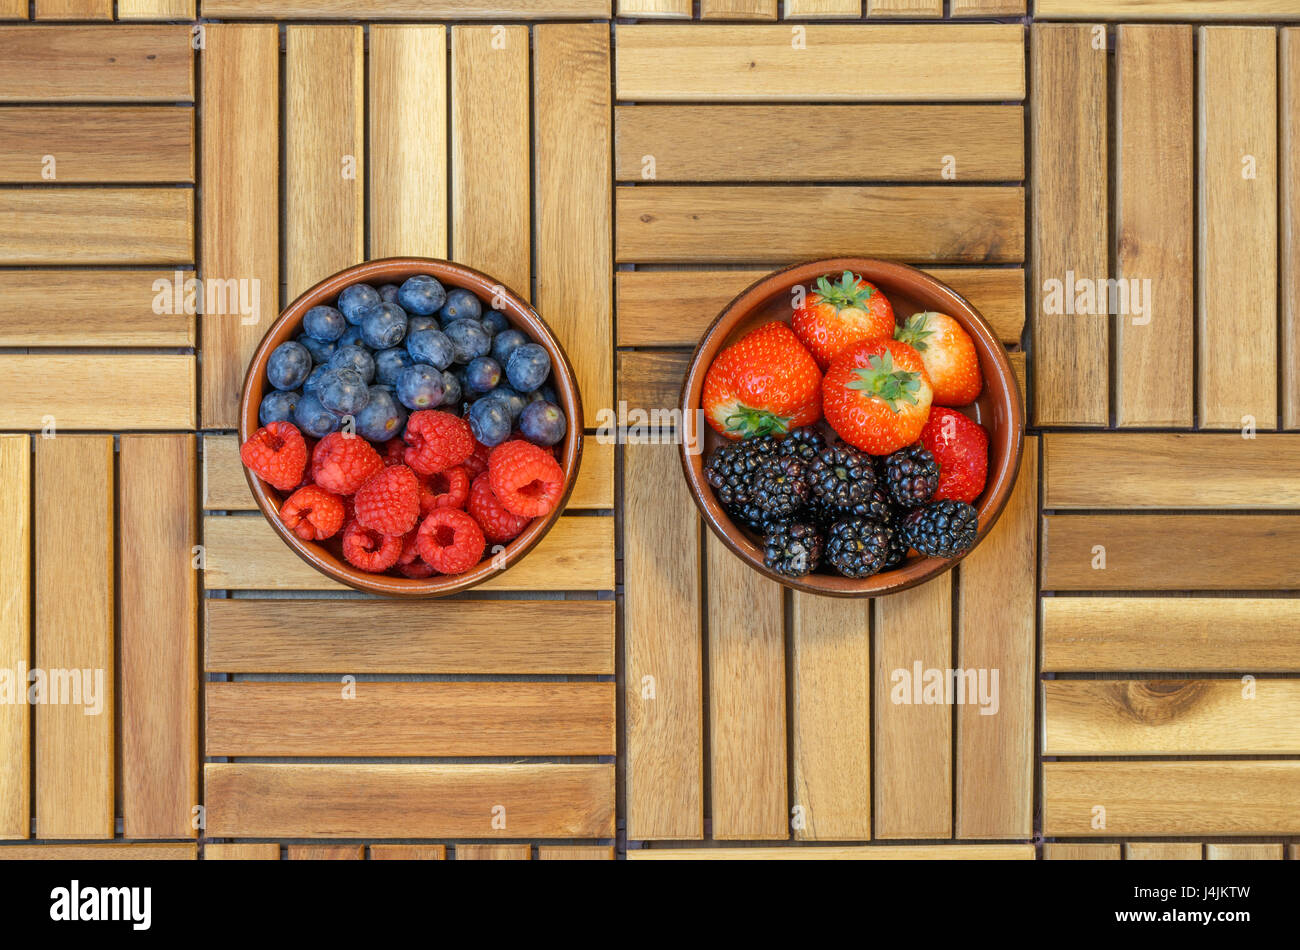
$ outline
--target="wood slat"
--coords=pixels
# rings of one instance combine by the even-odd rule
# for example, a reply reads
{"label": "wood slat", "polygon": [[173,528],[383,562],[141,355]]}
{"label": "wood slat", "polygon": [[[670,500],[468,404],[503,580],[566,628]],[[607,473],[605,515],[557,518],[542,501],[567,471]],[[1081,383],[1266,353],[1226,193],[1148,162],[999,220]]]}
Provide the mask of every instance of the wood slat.
{"label": "wood slat", "polygon": [[956,17],[1009,16],[1025,15],[1028,0],[949,0],[949,16]]}
{"label": "wood slat", "polygon": [[703,837],[703,737],[700,522],[680,474],[677,446],[628,443],[623,451],[624,689],[626,759],[624,781],[628,838],[635,840],[673,838],[698,840]]}
{"label": "wood slat", "polygon": [[1281,30],[1281,84],[1279,100],[1282,118],[1280,205],[1281,210],[1282,322],[1282,343],[1281,374],[1283,427],[1290,429],[1300,428],[1300,114],[1300,33],[1299,28]]}
{"label": "wood slat", "polygon": [[777,20],[777,0],[700,0],[700,15],[702,20]]}
{"label": "wood slat", "polygon": [[321,280],[364,259],[364,179],[366,164],[364,137],[364,35],[361,26],[294,26],[286,30],[285,85],[285,235],[288,296],[294,298]]}
{"label": "wood slat", "polygon": [[1298,12],[1292,0],[1035,0],[1034,15],[1039,18],[1120,20],[1136,18],[1150,19],[1201,20],[1231,19],[1236,20],[1261,19],[1276,19],[1296,16]]}
{"label": "wood slat", "polygon": [[1203,846],[1196,842],[1127,842],[1124,846],[1124,860],[1189,860],[1198,861],[1203,859]]}
{"label": "wood slat", "polygon": [[288,845],[286,849],[286,859],[291,860],[364,860],[365,845]]}
{"label": "wood slat", "polygon": [[109,20],[113,20],[113,0],[35,0],[35,19],[59,21]]}
{"label": "wood slat", "polygon": [[1030,844],[953,844],[949,845],[877,845],[855,846],[665,848],[631,849],[626,853],[629,860],[924,860],[1035,860],[1034,846]]}
{"label": "wood slat", "polygon": [[1032,211],[1031,290],[1034,300],[1035,394],[1033,420],[1037,425],[1105,425],[1108,420],[1108,320],[1106,315],[1047,311],[1066,309],[1063,302],[1053,302],[1048,287],[1059,285],[1070,298],[1068,286],[1078,279],[1105,281],[1108,276],[1108,238],[1107,53],[1093,47],[1093,31],[1089,25],[1034,25],[1031,29],[1031,69],[1034,94],[1030,103],[1031,146],[1036,170],[1031,179]]}
{"label": "wood slat", "polygon": [[710,532],[707,536],[708,654],[710,753],[711,826],[713,839],[786,839],[789,835],[786,747],[784,614],[782,588],[746,566]]}
{"label": "wood slat", "polygon": [[1051,597],[1042,599],[1043,670],[1047,672],[1209,671],[1300,672],[1300,643],[1289,633],[1300,625],[1300,599],[1192,598],[1092,598]]}
{"label": "wood slat", "polygon": [[209,764],[204,767],[208,834],[215,837],[271,837],[356,838],[360,837],[475,838],[608,838],[614,835],[614,767],[610,765],[331,765]]}
{"label": "wood slat", "polygon": [[204,860],[280,860],[280,847],[279,843],[215,843],[205,844],[203,854]]}
{"label": "wood slat", "polygon": [[[195,358],[190,355],[149,354],[61,355],[0,354],[0,427],[11,429],[41,429],[52,421],[60,429],[122,430],[127,429],[192,428],[195,424]],[[51,389],[49,380],[61,380],[61,386]]]}
{"label": "wood slat", "polygon": [[867,0],[867,16],[881,18],[895,17],[916,18],[930,17],[941,18],[944,14],[943,0]]}
{"label": "wood slat", "polygon": [[[35,668],[46,671],[48,693],[35,712],[36,836],[42,838],[113,838],[115,827],[114,788],[115,649],[114,642],[114,466],[112,437],[65,435],[50,439],[36,439],[34,515],[35,551]],[[56,671],[64,681],[54,703]],[[75,671],[71,680],[59,671]]]}
{"label": "wood slat", "polygon": [[1037,594],[1038,438],[1026,437],[1018,480],[998,523],[959,567],[957,668],[966,671],[987,671],[990,704],[983,695],[969,696],[956,709],[956,752],[955,787],[956,835],[961,838],[1029,838],[1033,834],[1035,619]]}
{"label": "wood slat", "polygon": [[[1024,127],[1022,106],[863,106],[841,105],[712,106],[647,106],[619,106],[615,111],[616,177],[621,181],[852,181],[857,180],[941,182],[955,175],[959,181],[1010,181],[1024,178]],[[827,129],[868,128],[891,146],[886,150],[864,149],[854,136],[828,137]],[[948,161],[954,172],[944,176]]]}
{"label": "wood slat", "polygon": [[29,3],[25,0],[0,0],[0,20],[25,20],[29,18]]}
{"label": "wood slat", "polygon": [[117,16],[119,20],[192,20],[196,18],[196,0],[117,0]]}
{"label": "wood slat", "polygon": [[[1277,71],[1277,35],[1272,27],[1202,27],[1199,33],[1200,100],[1198,314],[1198,414],[1202,428],[1244,428],[1248,416],[1256,429],[1276,428],[1277,402]],[[1233,320],[1225,322],[1212,297],[1229,284],[1233,287]],[[1255,262],[1248,268],[1240,267],[1243,260]],[[1247,164],[1253,158],[1253,176]]]}
{"label": "wood slat", "polygon": [[452,28],[452,246],[454,259],[482,270],[527,299],[531,299],[529,56],[529,28],[515,25],[502,27],[464,26]]}
{"label": "wood slat", "polygon": [[1140,288],[1144,314],[1120,312],[1116,317],[1116,420],[1120,426],[1170,426],[1190,428],[1193,421],[1193,328],[1194,190],[1193,149],[1194,71],[1193,32],[1190,26],[1122,25],[1117,32],[1117,94],[1116,277]]}
{"label": "wood slat", "polygon": [[[0,585],[8,594],[0,600],[0,670],[13,671],[29,662],[31,654],[31,447],[28,437],[20,435],[0,435],[0,533],[7,541],[0,549]],[[31,708],[26,701],[27,682],[11,680],[5,689],[12,691],[0,705],[0,839],[29,837],[31,822]]]}
{"label": "wood slat", "polygon": [[1283,860],[1283,845],[1279,843],[1260,843],[1256,844],[1240,843],[1231,844],[1219,843],[1207,843],[1205,847],[1205,857],[1209,860]]}
{"label": "wood slat", "polygon": [[670,409],[678,406],[682,383],[691,358],[691,351],[641,351],[618,353],[618,397],[620,402],[626,402],[630,409]]}
{"label": "wood slat", "polygon": [[[1092,516],[1049,516],[1043,520],[1044,590],[1234,590],[1292,589],[1295,585],[1295,565],[1300,557],[1300,519],[1284,516],[1256,515],[1100,515]],[[1092,569],[1097,544],[1105,548],[1106,569]],[[1251,551],[1251,558],[1241,558],[1241,551]]]}
{"label": "wood slat", "polygon": [[942,671],[952,668],[952,574],[945,574],[925,584],[875,601],[875,667],[873,684],[876,694],[874,728],[874,828],[876,838],[946,838],[952,835],[952,710],[940,692],[939,703],[924,704],[924,681],[916,683],[916,667],[939,670],[942,692]]}
{"label": "wood slat", "polygon": [[615,855],[613,845],[599,846],[586,846],[540,845],[538,849],[538,860],[615,860]]}
{"label": "wood slat", "polygon": [[52,30],[41,26],[12,26],[0,31],[0,102],[83,101],[189,102],[195,98],[190,26],[183,25],[140,26],[115,24],[60,27]]}
{"label": "wood slat", "polygon": [[[190,347],[195,341],[193,314],[164,312],[168,309],[175,310],[173,288],[178,285],[175,271],[94,270],[77,272],[75,280],[59,279],[49,271],[0,270],[0,345],[20,347],[66,346],[85,347]],[[94,313],[95,320],[50,320],[49,313]],[[181,288],[194,273],[182,271],[179,281]]]}
{"label": "wood slat", "polygon": [[575,674],[612,675],[614,671],[614,605],[612,601],[456,601],[454,609],[432,610],[425,603],[385,601],[213,599],[205,601],[205,669],[214,672],[422,673],[475,674]]}
{"label": "wood slat", "polygon": [[531,846],[527,844],[512,844],[486,845],[465,844],[455,846],[455,860],[531,860]]}
{"label": "wood slat", "polygon": [[1121,844],[1083,843],[1044,843],[1044,858],[1050,860],[1121,860]]}
{"label": "wood slat", "polygon": [[[1300,826],[1300,761],[1211,762],[1056,762],[1043,763],[1043,833],[1048,836],[1276,835],[1294,833]],[[1093,808],[1098,805],[1105,806],[1105,828],[1093,828]]]}
{"label": "wood slat", "polygon": [[[204,540],[206,555],[204,582],[208,589],[275,590],[345,590],[344,586],[328,579],[304,562],[279,540],[261,516],[211,516],[204,518]],[[476,590],[606,590],[614,588],[614,534],[612,517],[569,517],[560,518],[541,542],[527,556],[504,573],[478,586]]]}
{"label": "wood slat", "polygon": [[385,845],[378,844],[370,846],[370,860],[446,860],[446,845]]}
{"label": "wood slat", "polygon": [[445,26],[377,25],[370,29],[369,105],[370,257],[415,256],[442,258],[447,257],[447,46]]}
{"label": "wood slat", "polygon": [[863,13],[863,0],[785,0],[784,15],[786,19],[804,18],[809,19],[858,19]]}
{"label": "wood slat", "polygon": [[84,265],[117,264],[132,265],[187,264],[194,260],[193,192],[187,188],[68,188],[54,189],[0,189],[0,265]]}
{"label": "wood slat", "polygon": [[807,25],[803,48],[797,48],[786,25],[673,25],[643,24],[619,27],[616,85],[617,98],[641,102],[725,100],[918,101],[999,101],[1024,99],[1025,87],[1023,31],[1019,25],[922,24],[918,25]]}
{"label": "wood slat", "polygon": [[543,25],[535,28],[533,62],[536,175],[537,305],[565,349],[582,393],[587,427],[597,425],[600,408],[612,404],[612,337],[610,202],[610,67],[609,30],[602,24]]}
{"label": "wood slat", "polygon": [[280,265],[279,34],[276,25],[207,24],[205,28],[202,159],[202,276],[209,281],[245,280],[250,295],[255,288],[259,305],[251,315],[205,314],[202,323],[203,358],[201,416],[204,428],[235,428],[245,369],[254,349],[279,310]]}
{"label": "wood slat", "polygon": [[617,15],[621,17],[634,18],[677,18],[690,19],[692,15],[692,0],[617,0]]}
{"label": "wood slat", "polygon": [[39,844],[6,846],[0,847],[0,860],[45,860],[70,861],[109,860],[113,861],[154,860],[197,860],[197,844],[122,843],[118,844]]}
{"label": "wood slat", "polygon": [[119,480],[121,749],[123,821],[126,838],[179,838],[195,836],[192,809],[199,804],[198,679],[198,579],[192,564],[194,546],[198,543],[195,438],[188,434],[120,437]]}
{"label": "wood slat", "polygon": [[[190,183],[194,182],[194,110],[187,107],[64,107],[58,108],[0,107],[0,182],[11,183],[78,183],[167,182]],[[53,166],[47,166],[48,157],[54,157]]]}
{"label": "wood slat", "polygon": [[[963,188],[959,204],[951,190],[932,186],[663,186],[649,187],[620,186],[616,192],[616,252],[618,261],[648,263],[781,261],[842,255],[885,256],[918,261],[959,262],[1020,262],[1024,256],[1024,192],[1020,187],[974,186]],[[800,208],[800,228],[789,227],[791,208]]]}
{"label": "wood slat", "polygon": [[426,0],[204,0],[203,12],[205,17],[299,19],[363,19],[367,20],[416,19],[435,15],[452,19],[478,19],[609,18],[611,6],[610,0],[439,0],[434,12]]}
{"label": "wood slat", "polygon": [[871,838],[870,633],[870,601],[819,597],[796,592],[792,596],[791,653],[794,807],[802,811],[795,814],[794,837],[801,840],[865,840]]}

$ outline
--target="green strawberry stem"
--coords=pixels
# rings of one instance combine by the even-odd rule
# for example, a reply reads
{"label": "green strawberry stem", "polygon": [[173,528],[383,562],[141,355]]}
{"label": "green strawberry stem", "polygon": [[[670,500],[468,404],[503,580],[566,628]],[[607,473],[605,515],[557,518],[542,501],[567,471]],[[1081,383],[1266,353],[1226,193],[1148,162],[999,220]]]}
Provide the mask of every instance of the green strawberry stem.
{"label": "green strawberry stem", "polygon": [[898,340],[911,346],[919,352],[925,351],[929,346],[927,339],[935,332],[928,328],[929,320],[933,312],[918,312],[907,319],[902,326],[896,327],[894,337]]}
{"label": "green strawberry stem", "polygon": [[727,431],[737,433],[746,439],[754,437],[788,433],[791,417],[779,416],[769,411],[738,405],[737,410],[723,420]]}
{"label": "green strawberry stem", "polygon": [[867,286],[859,286],[859,277],[846,269],[839,283],[833,285],[825,276],[818,278],[816,288],[822,300],[832,306],[837,311],[849,308],[863,309],[874,292],[874,288]]}
{"label": "green strawberry stem", "polygon": [[899,412],[900,403],[917,404],[919,400],[916,395],[920,387],[920,373],[895,369],[891,354],[887,351],[882,354],[874,354],[868,357],[868,366],[854,369],[855,378],[847,384],[848,388],[860,391],[879,398],[887,404],[892,411]]}

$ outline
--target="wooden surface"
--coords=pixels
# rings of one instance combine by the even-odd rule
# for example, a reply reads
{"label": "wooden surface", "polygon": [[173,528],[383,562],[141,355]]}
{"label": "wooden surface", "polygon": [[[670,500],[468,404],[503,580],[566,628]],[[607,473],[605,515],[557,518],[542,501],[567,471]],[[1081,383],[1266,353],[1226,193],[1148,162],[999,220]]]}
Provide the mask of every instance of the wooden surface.
{"label": "wooden surface", "polygon": [[0,190],[0,253],[0,265],[105,264],[138,265],[185,265],[194,260],[193,196],[190,190],[166,188],[68,188],[53,190]]}
{"label": "wooden surface", "polygon": [[[13,352],[0,354],[0,428],[39,430],[51,426],[70,429],[142,429],[187,428],[195,425],[195,360],[192,355],[146,354],[81,355],[77,354],[18,354]],[[51,390],[48,380],[61,379],[65,385]]]}
{"label": "wooden surface", "polygon": [[[0,669],[14,670],[31,656],[31,566],[29,555],[32,538],[31,509],[31,451],[28,437],[20,435],[0,436],[0,531],[7,542],[0,550],[0,580],[10,595],[0,599]],[[0,706],[0,838],[27,838],[30,833],[31,743],[32,715],[30,706],[24,702],[7,702]]]}
{"label": "wooden surface", "polygon": [[182,25],[148,26],[90,25],[73,27],[7,26],[0,30],[0,102],[64,101],[69,102],[186,102],[194,99],[194,83],[189,26]]}
{"label": "wooden surface", "polygon": [[[0,345],[22,347],[191,347],[195,341],[195,321],[194,314],[155,312],[154,303],[159,293],[170,295],[176,272],[167,270],[89,270],[79,272],[76,280],[54,280],[49,271],[39,270],[0,270]],[[69,313],[93,311],[98,318],[91,322],[49,319],[47,309]]]}
{"label": "wooden surface", "polygon": [[1280,224],[1282,275],[1281,371],[1283,428],[1300,429],[1300,119],[1296,116],[1300,107],[1300,28],[1281,30],[1280,110],[1283,126],[1280,154],[1282,175],[1279,194],[1282,217]]}
{"label": "wooden surface", "polygon": [[0,107],[0,183],[38,183],[49,179],[45,156],[55,156],[54,180],[66,183],[194,182],[194,110],[184,107],[68,107],[62,108]]}

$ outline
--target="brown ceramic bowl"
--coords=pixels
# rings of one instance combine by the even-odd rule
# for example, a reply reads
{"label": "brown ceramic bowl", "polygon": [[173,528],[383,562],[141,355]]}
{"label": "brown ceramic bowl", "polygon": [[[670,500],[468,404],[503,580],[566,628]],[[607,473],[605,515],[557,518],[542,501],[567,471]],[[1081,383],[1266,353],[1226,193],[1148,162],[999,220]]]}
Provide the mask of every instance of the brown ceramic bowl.
{"label": "brown ceramic bowl", "polygon": [[[773,320],[790,321],[793,286],[811,287],[818,277],[851,271],[871,282],[887,295],[900,322],[918,310],[940,311],[955,318],[973,338],[979,357],[985,387],[976,402],[963,410],[989,431],[989,467],[986,488],[975,502],[979,520],[978,544],[999,517],[1018,475],[1023,437],[1024,419],[1018,385],[1002,344],[976,309],[965,298],[934,278],[905,264],[865,258],[838,258],[795,265],[766,276],[733,299],[704,334],[691,360],[680,397],[685,425],[680,454],[689,489],[708,526],[728,548],[757,571],[790,588],[829,596],[874,597],[914,587],[950,569],[961,558],[941,559],[912,555],[896,568],[861,580],[817,572],[798,579],[780,576],[765,566],[759,537],[736,525],[721,507],[703,476],[703,463],[714,447],[724,440],[704,420],[700,410],[702,387],[707,370],[719,352],[758,326]],[[703,449],[692,453],[690,446]]]}
{"label": "brown ceramic bowl", "polygon": [[498,281],[474,269],[448,261],[418,258],[388,258],[354,266],[324,280],[303,294],[284,310],[259,344],[246,373],[240,407],[239,438],[241,443],[258,428],[258,408],[267,388],[264,367],[275,346],[298,335],[304,314],[314,305],[333,302],[343,288],[362,281],[373,285],[398,284],[417,274],[431,274],[449,288],[466,288],[487,301],[497,297],[509,322],[547,350],[552,362],[552,385],[569,422],[564,440],[556,447],[565,477],[563,498],[550,515],[534,519],[524,531],[507,545],[501,558],[488,558],[466,573],[417,579],[371,573],[354,568],[338,554],[337,538],[323,543],[303,541],[284,525],[278,513],[282,498],[278,491],[245,468],[245,475],[261,512],[282,540],[302,559],[328,577],[359,590],[385,595],[435,597],[470,588],[510,568],[541,540],[560,515],[567,502],[581,459],[583,414],[578,386],[567,357],[545,322],[525,300]]}

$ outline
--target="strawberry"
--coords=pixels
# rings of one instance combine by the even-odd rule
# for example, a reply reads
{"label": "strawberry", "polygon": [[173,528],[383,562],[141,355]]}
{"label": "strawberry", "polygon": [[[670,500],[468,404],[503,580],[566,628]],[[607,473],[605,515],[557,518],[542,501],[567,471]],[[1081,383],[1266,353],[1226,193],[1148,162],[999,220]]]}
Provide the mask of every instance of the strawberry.
{"label": "strawberry", "polygon": [[857,342],[891,338],[895,330],[895,318],[892,306],[884,294],[863,278],[845,270],[839,283],[832,283],[825,275],[816,281],[817,290],[808,294],[804,306],[795,310],[792,320],[793,331],[813,355],[823,371],[846,346]]}
{"label": "strawberry", "polygon": [[929,420],[921,432],[920,442],[933,456],[940,466],[940,479],[931,500],[937,501],[946,499],[971,503],[982,493],[986,483],[988,463],[988,435],[982,426],[956,410],[937,406],[932,409]]}
{"label": "strawberry", "polygon": [[771,322],[754,330],[719,354],[708,369],[703,386],[702,406],[710,425],[727,438],[738,439],[783,433],[816,422],[821,416],[821,374],[816,363],[785,322]]}
{"label": "strawberry", "polygon": [[892,340],[878,340],[852,344],[839,355],[827,371],[823,384],[823,401],[826,420],[843,440],[873,455],[887,455],[916,441],[928,417],[932,400],[932,387],[920,355],[908,345]]}
{"label": "strawberry", "polygon": [[934,390],[934,404],[942,406],[962,406],[973,402],[980,394],[983,384],[978,356],[973,341],[957,320],[945,314],[928,311],[911,315],[895,333],[895,338],[911,346],[920,353]]}

